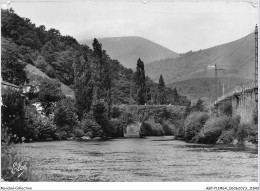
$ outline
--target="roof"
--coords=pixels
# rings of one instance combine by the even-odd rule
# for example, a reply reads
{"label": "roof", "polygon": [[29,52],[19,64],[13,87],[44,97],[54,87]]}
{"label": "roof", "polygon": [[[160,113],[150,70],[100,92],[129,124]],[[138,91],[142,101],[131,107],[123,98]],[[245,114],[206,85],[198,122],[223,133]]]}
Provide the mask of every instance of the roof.
{"label": "roof", "polygon": [[31,81],[28,83],[27,84],[25,81],[24,86],[37,86],[41,84],[37,81]]}
{"label": "roof", "polygon": [[1,81],[1,84],[4,85],[11,86],[17,88],[18,88],[20,87],[16,85],[5,81]]}

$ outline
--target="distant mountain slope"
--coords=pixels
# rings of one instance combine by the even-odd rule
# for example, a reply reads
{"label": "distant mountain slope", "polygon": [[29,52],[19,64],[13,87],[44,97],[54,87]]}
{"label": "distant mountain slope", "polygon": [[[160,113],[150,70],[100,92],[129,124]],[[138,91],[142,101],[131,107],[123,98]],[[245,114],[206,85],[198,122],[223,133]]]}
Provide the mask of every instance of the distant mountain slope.
{"label": "distant mountain slope", "polygon": [[[53,79],[49,77],[44,73],[40,70],[34,66],[30,64],[27,64],[26,67],[26,71],[28,72],[27,76],[29,79],[36,76],[36,77],[39,76],[43,78]],[[61,84],[61,89],[63,94],[67,96],[69,96],[73,98],[75,97],[74,91],[71,88],[64,84],[60,82]],[[54,79],[52,80],[56,80],[58,79]]]}
{"label": "distant mountain slope", "polygon": [[188,95],[190,99],[197,99],[202,96],[207,96],[209,99],[214,100],[216,94],[216,90],[215,69],[215,63],[217,68],[223,70],[218,70],[217,75],[221,84],[225,84],[226,90],[231,89],[238,85],[246,83],[254,79],[254,47],[255,45],[254,32],[245,37],[232,42],[207,49],[194,52],[190,52],[183,54],[176,58],[172,59],[167,59],[146,64],[145,67],[146,74],[156,82],[159,78],[160,74],[162,74],[166,83],[170,87],[175,87],[180,88],[182,93]]}
{"label": "distant mountain slope", "polygon": [[[168,84],[167,86],[171,88],[176,88],[180,94],[188,95],[189,100],[194,100],[194,101],[202,97],[208,99],[203,99],[211,102],[215,100],[217,95],[216,88],[216,82],[214,78],[194,78],[186,80],[178,81]],[[221,84],[218,88],[218,97],[222,96],[223,92],[226,93],[232,89],[233,87],[242,85],[251,82],[251,80],[236,77],[232,78],[228,77],[223,77],[217,81]],[[223,88],[223,83],[224,85],[224,89]]]}
{"label": "distant mountain slope", "polygon": [[[112,57],[110,58],[117,59],[124,66],[128,68],[134,68],[136,67],[136,63],[139,57],[143,60],[145,64],[151,62],[158,60],[169,58],[174,58],[178,56],[178,54],[158,44],[144,38],[138,37],[114,37],[110,38],[101,38],[97,40],[102,43],[103,49],[107,51],[107,53]],[[91,47],[92,47],[92,42],[94,41],[82,41],[82,44],[86,44]]]}
{"label": "distant mountain slope", "polygon": [[254,79],[254,32],[245,37],[235,41],[207,49],[194,52],[190,52],[182,54],[178,57],[174,59],[167,59],[146,64],[145,67],[146,74],[151,78],[156,81],[159,79],[160,74],[162,74],[164,78],[166,83],[195,78],[201,78],[214,77],[214,66],[216,63],[218,68],[224,68],[228,70],[223,70],[217,72],[220,77],[240,77],[248,79]]}

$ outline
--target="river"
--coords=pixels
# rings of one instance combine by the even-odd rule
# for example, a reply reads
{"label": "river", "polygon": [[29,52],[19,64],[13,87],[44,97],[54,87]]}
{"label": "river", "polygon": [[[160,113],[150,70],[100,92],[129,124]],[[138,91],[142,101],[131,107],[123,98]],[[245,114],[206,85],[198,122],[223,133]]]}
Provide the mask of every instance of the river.
{"label": "river", "polygon": [[66,141],[39,142],[31,143],[24,143],[16,146],[24,156],[28,156],[32,158],[32,167],[36,173],[45,175],[48,181],[143,181],[147,182],[152,181],[183,181],[181,182],[191,181],[195,182],[202,181],[222,181],[229,181],[236,182],[245,181],[249,182],[253,181],[257,182],[258,176],[258,153],[257,148],[245,147],[240,147],[232,145],[209,145],[191,144],[178,140],[174,140],[170,137],[156,137],[121,139],[114,139],[106,141],[95,141],[83,142],[70,140]]}

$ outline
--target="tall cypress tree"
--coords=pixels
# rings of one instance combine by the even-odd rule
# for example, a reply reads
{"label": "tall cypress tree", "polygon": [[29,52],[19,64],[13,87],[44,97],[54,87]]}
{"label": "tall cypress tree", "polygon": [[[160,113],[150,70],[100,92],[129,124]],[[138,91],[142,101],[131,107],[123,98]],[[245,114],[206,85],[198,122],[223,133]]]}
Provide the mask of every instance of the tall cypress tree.
{"label": "tall cypress tree", "polygon": [[103,99],[107,102],[108,108],[108,116],[110,116],[110,112],[112,103],[111,94],[111,85],[112,81],[110,65],[109,61],[110,59],[105,50],[102,50],[102,44],[98,42],[99,41],[95,38],[92,45],[93,45],[94,55],[96,59],[96,66],[95,91],[94,93],[96,94],[95,96],[97,100],[102,99]]}
{"label": "tall cypress tree", "polygon": [[176,88],[174,88],[173,91],[174,101],[176,104],[179,103],[180,99],[179,100],[179,95]]}
{"label": "tall cypress tree", "polygon": [[158,86],[158,90],[157,101],[159,104],[165,104],[166,102],[166,98],[165,85],[164,80],[162,75],[160,75]]}
{"label": "tall cypress tree", "polygon": [[[95,59],[95,66],[94,70],[95,75],[94,79],[95,83],[94,90],[94,98],[98,100],[101,99],[103,92],[102,82],[103,62],[102,44],[98,42],[98,41],[95,37],[92,44],[93,48],[93,51]],[[95,99],[94,101],[96,101]]]}
{"label": "tall cypress tree", "polygon": [[79,119],[81,119],[85,113],[89,112],[90,110],[93,98],[93,92],[94,86],[92,72],[90,65],[91,67],[91,60],[89,60],[89,57],[86,52],[87,52],[86,47],[83,47],[82,50],[81,54],[77,55],[75,59],[74,76],[75,76],[74,80],[75,88],[75,93],[76,105],[78,112]]}
{"label": "tall cypress tree", "polygon": [[158,89],[161,90],[165,88],[165,85],[164,80],[162,75],[161,73],[159,80]]}
{"label": "tall cypress tree", "polygon": [[137,91],[136,94],[136,98],[138,105],[144,105],[146,102],[146,93],[145,88],[146,90],[145,79],[145,74],[144,65],[143,61],[139,58],[137,62],[136,73],[135,71],[134,80]]}

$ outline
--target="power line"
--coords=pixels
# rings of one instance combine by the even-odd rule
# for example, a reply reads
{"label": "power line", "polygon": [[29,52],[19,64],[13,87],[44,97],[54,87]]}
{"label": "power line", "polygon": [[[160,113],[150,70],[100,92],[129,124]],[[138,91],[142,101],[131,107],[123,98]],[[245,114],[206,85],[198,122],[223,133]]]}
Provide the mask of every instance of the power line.
{"label": "power line", "polygon": [[[218,60],[222,60],[227,58],[234,54],[241,46],[247,39],[249,35],[248,35],[245,37],[244,38],[241,42],[233,51],[233,52],[230,53],[224,57],[222,57],[218,59],[215,61],[213,61],[213,65],[216,64],[218,64],[216,63],[220,61]],[[250,34],[252,33],[251,31]]]}
{"label": "power line", "polygon": [[231,88],[231,84],[230,84],[232,79],[236,73],[237,74],[239,71],[240,70],[236,70],[243,65],[245,65],[254,59],[254,57],[251,58],[245,62],[237,66],[236,66],[234,71],[237,71],[231,75],[229,82],[229,87],[228,91],[232,89],[234,88]]}

